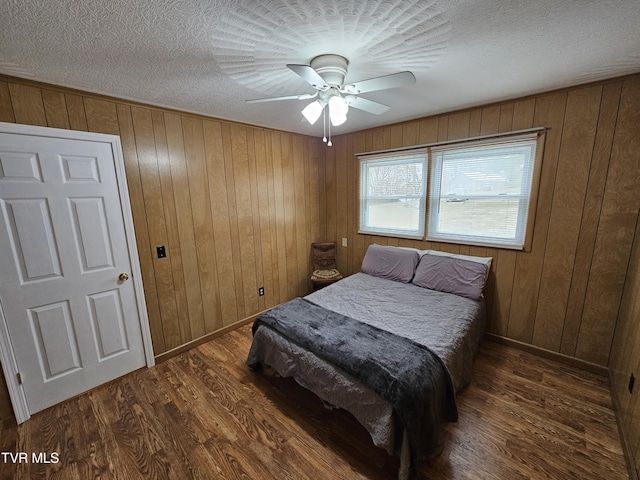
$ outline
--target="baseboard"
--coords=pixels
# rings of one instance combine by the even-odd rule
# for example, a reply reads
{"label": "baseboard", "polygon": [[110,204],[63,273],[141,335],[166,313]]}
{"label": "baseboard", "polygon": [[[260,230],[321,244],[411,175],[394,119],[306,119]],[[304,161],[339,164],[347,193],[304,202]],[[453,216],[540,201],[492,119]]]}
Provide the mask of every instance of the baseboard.
{"label": "baseboard", "polygon": [[623,451],[630,480],[640,480],[640,477],[635,467],[634,454],[633,450],[625,431],[621,418],[621,407],[618,396],[615,394],[614,381],[611,370],[609,373],[609,380],[613,406],[617,423]]}
{"label": "baseboard", "polygon": [[599,375],[609,377],[609,371],[608,367],[599,365],[583,360],[539,347],[505,337],[490,333],[485,333],[485,338],[490,341],[515,348],[535,354],[541,357],[578,368]]}
{"label": "baseboard", "polygon": [[255,320],[258,316],[267,311],[268,310],[264,310],[227,326],[223,328],[210,333],[156,356],[155,357],[156,363],[160,363],[187,351],[215,338],[219,337],[242,326]]}

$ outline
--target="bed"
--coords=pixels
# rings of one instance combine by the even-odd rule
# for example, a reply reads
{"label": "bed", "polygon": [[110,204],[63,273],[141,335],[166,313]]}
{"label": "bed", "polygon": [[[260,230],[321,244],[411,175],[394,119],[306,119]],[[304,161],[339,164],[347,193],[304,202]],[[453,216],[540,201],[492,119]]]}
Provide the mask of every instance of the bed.
{"label": "bed", "polygon": [[371,244],[366,253],[361,271],[323,289],[281,305],[260,316],[253,325],[253,339],[247,360],[248,367],[255,369],[262,365],[272,367],[281,377],[293,377],[299,384],[315,393],[328,406],[341,408],[351,413],[368,431],[375,445],[400,457],[399,479],[412,478],[417,472],[417,462],[437,454],[442,450],[441,424],[458,419],[454,394],[469,383],[473,360],[484,331],[485,307],[482,292],[492,259]]}

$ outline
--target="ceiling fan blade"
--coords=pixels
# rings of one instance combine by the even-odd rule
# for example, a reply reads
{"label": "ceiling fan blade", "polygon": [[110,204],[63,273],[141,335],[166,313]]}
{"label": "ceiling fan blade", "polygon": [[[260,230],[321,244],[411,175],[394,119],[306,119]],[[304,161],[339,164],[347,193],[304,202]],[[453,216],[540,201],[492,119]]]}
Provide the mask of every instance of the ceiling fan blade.
{"label": "ceiling fan blade", "polygon": [[381,114],[387,111],[390,107],[386,105],[373,101],[364,98],[351,95],[344,96],[346,103],[351,107],[365,111],[374,114]]}
{"label": "ceiling fan blade", "polygon": [[311,66],[307,65],[291,64],[287,64],[287,67],[315,88],[319,90],[324,90],[330,87],[328,86],[324,80]]}
{"label": "ceiling fan blade", "polygon": [[260,103],[276,101],[287,100],[305,100],[309,99],[314,98],[318,95],[317,91],[316,93],[310,94],[295,95],[276,97],[272,97],[266,98],[245,100],[245,103]]}
{"label": "ceiling fan blade", "polygon": [[344,85],[341,90],[343,93],[356,94],[371,92],[381,90],[395,88],[412,85],[416,82],[416,79],[412,72],[408,71],[404,71],[384,76],[378,77]]}

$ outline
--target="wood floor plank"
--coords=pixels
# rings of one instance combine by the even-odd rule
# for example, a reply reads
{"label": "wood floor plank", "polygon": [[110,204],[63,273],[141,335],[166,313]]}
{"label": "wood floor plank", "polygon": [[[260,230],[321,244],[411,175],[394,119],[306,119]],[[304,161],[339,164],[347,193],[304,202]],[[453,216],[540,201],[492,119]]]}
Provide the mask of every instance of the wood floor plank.
{"label": "wood floor plank", "polygon": [[[59,453],[58,464],[0,462],[0,479],[212,479],[395,479],[400,460],[375,447],[365,429],[349,414],[341,410],[327,410],[314,394],[268,370],[251,373],[244,363],[252,338],[249,324],[148,369],[142,369],[37,414],[20,426],[4,425],[0,437],[0,452]],[[484,341],[476,358],[471,384],[458,394],[459,421],[443,426],[445,445],[441,455],[420,465],[421,478],[433,480],[470,479],[628,479],[606,378],[496,343]]]}

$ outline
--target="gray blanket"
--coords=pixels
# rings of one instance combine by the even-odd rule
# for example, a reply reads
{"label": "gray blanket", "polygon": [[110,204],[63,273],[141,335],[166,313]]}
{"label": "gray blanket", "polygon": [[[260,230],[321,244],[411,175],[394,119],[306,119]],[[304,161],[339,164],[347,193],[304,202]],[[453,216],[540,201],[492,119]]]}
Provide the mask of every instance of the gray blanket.
{"label": "gray blanket", "polygon": [[443,361],[452,379],[456,392],[468,384],[471,378],[472,362],[484,329],[484,300],[477,301],[451,294],[431,290],[411,284],[406,284],[361,273],[357,273],[304,297],[315,304],[341,314],[409,339],[427,347]]}
{"label": "gray blanket", "polygon": [[304,299],[298,298],[279,306],[260,316],[253,325],[254,333],[263,324],[279,332],[297,344],[330,362],[371,388],[391,404],[407,432],[413,465],[420,458],[437,452],[440,447],[440,425],[446,421],[457,421],[457,413],[454,390],[448,373],[441,360],[426,347],[412,341],[316,305]]}

